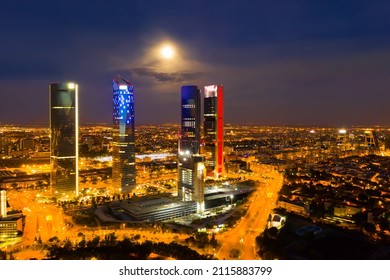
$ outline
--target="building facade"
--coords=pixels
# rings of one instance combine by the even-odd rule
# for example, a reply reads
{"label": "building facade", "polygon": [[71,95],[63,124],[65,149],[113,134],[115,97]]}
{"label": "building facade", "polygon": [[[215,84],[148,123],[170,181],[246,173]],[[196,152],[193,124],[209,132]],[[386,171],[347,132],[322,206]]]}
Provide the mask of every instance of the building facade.
{"label": "building facade", "polygon": [[193,85],[181,86],[181,124],[178,157],[178,196],[181,201],[195,201],[197,212],[202,212],[204,209],[204,160],[200,154],[200,139],[201,131],[200,127],[201,115],[201,94],[199,88]]}
{"label": "building facade", "polygon": [[181,86],[181,124],[180,137],[178,151],[178,196],[181,201],[194,201],[194,194],[196,186],[200,184],[196,178],[196,171],[198,162],[204,160],[199,156],[200,148],[200,140],[201,100],[201,96],[200,91],[197,86],[191,85]]}
{"label": "building facade", "polygon": [[181,86],[181,128],[179,148],[180,151],[188,151],[192,154],[198,154],[200,151],[200,134],[201,128],[200,124],[201,120],[201,95],[200,91],[197,86],[191,85],[187,86]]}
{"label": "building facade", "polygon": [[113,81],[113,143],[112,141],[113,151],[112,178],[113,186],[121,190],[122,194],[132,194],[136,186],[135,146],[135,134],[134,111],[134,88],[132,84],[120,76],[117,76]]}
{"label": "building facade", "polygon": [[374,150],[379,148],[378,141],[378,139],[375,131],[373,130],[365,130],[364,133],[365,143],[365,147],[369,150]]}
{"label": "building facade", "polygon": [[78,195],[78,106],[78,85],[74,83],[54,83],[49,85],[50,121],[50,162],[51,166],[50,181],[53,196],[62,199],[67,199]]}
{"label": "building facade", "polygon": [[205,157],[206,175],[215,179],[218,179],[222,175],[224,162],[223,157],[223,136],[224,132],[223,125],[223,85],[211,85],[204,87],[204,140],[203,153]]}
{"label": "building facade", "polygon": [[0,240],[5,240],[8,238],[12,238],[19,237],[23,235],[24,225],[24,218],[22,214],[17,214],[15,215],[10,215],[4,218],[0,218]]}

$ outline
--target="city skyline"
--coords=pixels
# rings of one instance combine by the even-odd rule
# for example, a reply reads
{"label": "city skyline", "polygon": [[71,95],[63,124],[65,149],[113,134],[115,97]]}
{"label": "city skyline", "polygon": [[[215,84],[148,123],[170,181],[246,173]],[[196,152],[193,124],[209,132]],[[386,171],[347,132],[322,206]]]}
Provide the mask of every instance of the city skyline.
{"label": "city skyline", "polygon": [[[136,166],[137,186],[130,196],[114,185],[112,158],[115,139],[111,135],[116,131],[103,126],[81,128],[79,132],[80,160],[80,195],[67,201],[51,198],[48,131],[44,129],[4,128],[0,136],[0,152],[2,157],[0,175],[0,189],[4,189],[0,214],[0,236],[7,240],[0,244],[0,259],[74,259],[73,250],[88,250],[82,259],[106,259],[107,255],[91,253],[90,248],[103,248],[111,236],[116,255],[125,243],[149,241],[153,254],[162,241],[167,244],[173,240],[181,246],[183,255],[170,255],[170,258],[200,259],[202,255],[193,255],[187,248],[211,258],[251,260],[258,259],[292,259],[304,257],[308,259],[381,259],[388,254],[389,202],[390,193],[388,176],[390,153],[389,129],[317,129],[274,127],[227,126],[224,141],[224,175],[215,180],[206,175],[203,154],[193,154],[188,150],[178,152],[178,125],[173,124],[161,126],[147,126],[138,130]],[[114,81],[114,120],[129,98],[115,97],[115,89],[132,91],[132,85],[118,76]],[[198,86],[189,86],[191,93],[182,95],[181,109],[195,109],[195,120],[199,113],[191,99],[199,95]],[[271,249],[267,235],[276,231],[282,251]],[[312,250],[295,251],[295,243],[303,242],[318,253],[313,255]],[[136,253],[130,257],[144,259],[146,255]],[[336,239],[330,251],[329,238]],[[317,235],[315,239],[307,238],[310,233]],[[184,122],[193,120],[184,114]],[[70,106],[56,106],[56,111]],[[209,238],[198,240],[199,234]],[[77,85],[62,84],[67,88]],[[70,252],[58,250],[68,248]],[[169,230],[172,222],[175,228]],[[47,250],[41,250],[45,243]],[[170,253],[164,250],[162,256]]]}
{"label": "city skyline", "polygon": [[[35,3],[14,0],[0,5],[0,24],[8,27],[0,31],[5,44],[0,44],[0,153],[0,260],[301,260],[390,260],[390,101],[388,75],[390,71],[390,4],[384,1],[368,2],[361,0],[323,2],[306,0],[281,2],[225,0],[204,1],[155,0],[107,1],[44,0]],[[273,267],[213,266],[213,276],[253,276],[272,272]],[[133,275],[125,264],[118,275]],[[178,273],[183,277],[196,274]]]}
{"label": "city skyline", "polygon": [[[227,91],[233,93],[225,98],[225,123],[261,125],[317,125],[321,126],[390,125],[390,115],[385,113],[390,102],[388,81],[390,44],[387,34],[389,30],[389,4],[385,1],[345,1],[341,3],[321,3],[309,1],[279,4],[260,1],[242,4],[238,1],[182,3],[178,1],[169,1],[165,3],[136,1],[122,4],[114,21],[110,12],[112,4],[94,1],[92,6],[87,2],[74,4],[70,1],[54,4],[47,1],[31,4],[15,1],[2,4],[0,20],[5,27],[0,34],[9,42],[0,46],[1,53],[6,54],[0,60],[0,96],[5,100],[0,107],[0,123],[35,124],[49,125],[45,94],[47,83],[69,79],[77,81],[83,94],[80,98],[80,123],[110,123],[111,117],[110,98],[111,77],[121,72],[137,86],[137,124],[175,123],[181,113],[175,104],[180,85],[222,83]],[[159,49],[168,42],[174,48],[162,55],[157,55]],[[54,44],[50,36],[62,33],[62,41]],[[130,24],[125,16],[130,10],[135,16]],[[117,38],[121,39],[119,44],[112,44]],[[30,94],[36,97],[30,102]],[[96,117],[95,111],[102,112]]]}

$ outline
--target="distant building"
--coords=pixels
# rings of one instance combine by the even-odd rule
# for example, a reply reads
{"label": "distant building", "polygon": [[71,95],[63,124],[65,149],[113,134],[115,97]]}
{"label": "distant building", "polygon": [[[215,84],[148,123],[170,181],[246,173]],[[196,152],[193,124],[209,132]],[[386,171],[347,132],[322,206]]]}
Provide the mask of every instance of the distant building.
{"label": "distant building", "polygon": [[336,145],[340,147],[342,151],[345,151],[346,144],[348,140],[348,138],[347,131],[344,129],[340,129],[338,132],[336,140]]}
{"label": "distant building", "polygon": [[224,162],[223,155],[224,128],[223,127],[223,85],[211,85],[204,87],[204,149],[205,161],[207,176],[217,179],[222,175]]}
{"label": "distant building", "polygon": [[334,206],[334,216],[343,217],[350,217],[355,214],[360,212],[361,210],[361,208],[359,207],[350,206],[346,205],[341,205],[343,206]]}
{"label": "distant building", "polygon": [[0,240],[4,239],[17,237],[22,235],[23,233],[23,218],[22,214],[18,214],[20,215],[16,215],[8,216],[4,218],[0,218]]}
{"label": "distant building", "polygon": [[278,207],[283,208],[290,212],[296,213],[301,215],[308,216],[310,212],[309,206],[301,201],[294,201],[284,200],[280,199],[278,202]]}
{"label": "distant building", "polygon": [[32,152],[35,148],[35,146],[34,139],[23,139],[22,142],[22,149],[26,151],[28,150],[32,150]]}
{"label": "distant building", "polygon": [[[110,208],[109,215],[105,214],[103,208],[98,208],[97,215],[99,219],[103,222],[134,221],[163,221],[170,220],[192,214],[198,213],[202,213],[199,208],[198,202],[194,201],[178,201],[172,197],[146,198],[140,198],[125,200],[111,202],[108,206]],[[256,187],[250,186],[247,186],[238,188],[237,190],[227,189],[214,192],[208,189],[208,193],[204,193],[200,194],[204,202],[204,209],[206,212],[212,209],[223,207],[230,205],[244,199],[254,191]],[[195,190],[194,196],[197,195]]]}
{"label": "distant building", "polygon": [[368,150],[377,149],[379,148],[378,140],[376,135],[375,131],[371,130],[366,130],[365,132],[364,130],[365,146]]}
{"label": "distant building", "polygon": [[74,83],[54,83],[49,85],[50,119],[50,157],[51,169],[50,180],[52,191],[54,196],[64,198],[78,195],[78,106],[78,85]]}
{"label": "distant building", "polygon": [[386,137],[385,140],[385,150],[390,150],[390,138],[388,137]]}
{"label": "distant building", "polygon": [[113,81],[113,129],[112,133],[113,141],[112,140],[113,154],[112,177],[113,186],[121,190],[122,194],[126,194],[133,193],[136,186],[135,146],[135,134],[134,111],[134,88],[132,84],[120,76],[117,76]]}
{"label": "distant building", "polygon": [[0,190],[0,241],[8,238],[12,238],[20,236],[23,232],[24,222],[24,217],[21,211],[8,211],[7,195],[5,190]]}
{"label": "distant building", "polygon": [[[196,206],[195,202],[191,201],[183,202],[185,201],[175,201],[170,198],[158,198],[156,199],[148,199],[137,201],[125,200],[114,202],[109,205],[111,212],[116,214],[117,217],[120,213],[126,215],[120,218],[124,220],[147,221],[153,222],[156,221],[162,221],[169,220],[188,215],[196,213]],[[106,216],[101,218],[102,220],[106,219]]]}

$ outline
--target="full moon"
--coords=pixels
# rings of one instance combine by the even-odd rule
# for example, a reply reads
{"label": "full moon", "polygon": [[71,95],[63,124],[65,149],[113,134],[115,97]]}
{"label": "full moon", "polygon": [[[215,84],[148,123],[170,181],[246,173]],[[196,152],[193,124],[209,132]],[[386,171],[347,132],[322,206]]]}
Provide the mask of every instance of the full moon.
{"label": "full moon", "polygon": [[173,57],[174,53],[174,51],[172,47],[170,46],[166,46],[161,49],[161,53],[164,58],[169,59]]}

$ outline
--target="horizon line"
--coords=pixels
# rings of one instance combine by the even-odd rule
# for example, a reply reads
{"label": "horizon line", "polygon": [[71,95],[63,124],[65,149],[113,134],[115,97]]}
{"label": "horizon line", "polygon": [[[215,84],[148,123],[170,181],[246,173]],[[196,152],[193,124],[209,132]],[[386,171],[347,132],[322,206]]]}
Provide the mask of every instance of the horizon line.
{"label": "horizon line", "polygon": [[[310,124],[256,124],[250,123],[246,124],[238,123],[226,123],[223,127],[232,126],[239,126],[262,127],[291,127],[314,128],[364,128],[370,127],[385,128],[390,128],[390,124],[388,125],[381,125],[377,124],[373,125],[364,124],[346,125],[332,125]],[[13,126],[18,127],[33,127],[46,128],[50,129],[49,124],[43,123],[32,124],[14,123],[4,123],[0,122],[0,127],[4,126],[5,127]],[[91,123],[93,122],[86,122],[78,125],[80,126],[78,127],[99,126],[111,127],[112,125],[111,123],[101,122]],[[159,123],[148,123],[144,123],[138,124],[135,126],[152,126],[171,125],[180,126],[180,122],[175,123],[171,122]]]}

